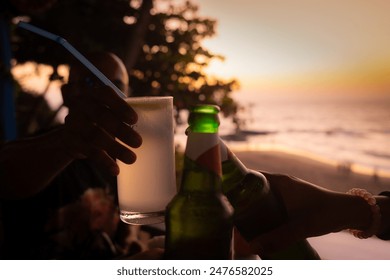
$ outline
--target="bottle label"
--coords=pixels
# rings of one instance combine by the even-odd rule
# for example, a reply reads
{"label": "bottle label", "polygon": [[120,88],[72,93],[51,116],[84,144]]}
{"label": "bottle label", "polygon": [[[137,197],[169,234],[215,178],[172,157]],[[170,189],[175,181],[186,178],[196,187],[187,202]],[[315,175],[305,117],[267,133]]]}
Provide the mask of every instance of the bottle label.
{"label": "bottle label", "polygon": [[228,160],[229,159],[229,155],[228,155],[230,151],[224,142],[220,139],[219,143],[221,152],[221,162],[224,162]]}
{"label": "bottle label", "polygon": [[229,161],[233,162],[237,169],[240,170],[241,175],[242,174],[246,174],[248,171],[244,164],[239,160],[235,154],[231,151],[230,150],[222,140],[220,138],[219,146],[220,144],[221,156],[221,162],[223,163],[227,161]]}
{"label": "bottle label", "polygon": [[188,136],[186,149],[185,153],[187,157],[202,166],[218,175],[220,177],[222,177],[221,161],[219,160],[221,159],[218,134],[208,133],[203,133],[189,132]]}

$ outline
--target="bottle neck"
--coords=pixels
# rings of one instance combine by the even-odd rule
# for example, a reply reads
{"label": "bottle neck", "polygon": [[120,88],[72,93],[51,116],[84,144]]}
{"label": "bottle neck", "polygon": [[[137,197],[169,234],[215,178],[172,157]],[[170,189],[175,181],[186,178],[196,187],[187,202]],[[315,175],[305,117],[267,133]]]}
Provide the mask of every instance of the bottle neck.
{"label": "bottle neck", "polygon": [[199,105],[192,108],[191,112],[188,119],[189,128],[188,129],[193,132],[206,133],[218,133],[219,126],[220,122],[219,119],[218,114],[220,110],[218,106],[213,105],[209,105]]}
{"label": "bottle neck", "polygon": [[221,160],[218,133],[201,133],[189,131],[187,141],[181,186],[179,191],[217,192],[221,191],[222,175]]}

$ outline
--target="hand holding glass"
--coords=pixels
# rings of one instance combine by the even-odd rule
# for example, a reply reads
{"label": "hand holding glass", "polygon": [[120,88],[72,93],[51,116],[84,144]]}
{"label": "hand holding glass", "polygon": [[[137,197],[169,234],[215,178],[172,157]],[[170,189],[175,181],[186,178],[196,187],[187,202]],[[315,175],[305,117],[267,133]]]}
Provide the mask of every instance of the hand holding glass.
{"label": "hand holding glass", "polygon": [[176,193],[175,162],[174,155],[173,102],[173,97],[134,97],[124,99],[135,110],[138,115],[138,121],[133,127],[141,136],[143,140],[141,147],[135,150],[137,157],[135,164],[127,165],[118,161],[120,172],[117,179],[118,185],[118,195],[121,221],[131,224],[152,224],[164,222],[164,212],[166,206]]}

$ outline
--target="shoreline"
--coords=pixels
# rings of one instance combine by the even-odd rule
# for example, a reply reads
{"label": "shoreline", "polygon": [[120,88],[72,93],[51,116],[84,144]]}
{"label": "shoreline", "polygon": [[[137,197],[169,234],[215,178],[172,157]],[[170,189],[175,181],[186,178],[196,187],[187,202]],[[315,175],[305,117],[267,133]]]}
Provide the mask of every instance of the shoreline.
{"label": "shoreline", "polygon": [[[221,137],[232,152],[234,152],[243,163],[249,168],[257,170],[262,170],[270,172],[288,174],[306,180],[323,187],[333,190],[345,192],[354,187],[363,188],[375,194],[385,191],[390,190],[390,172],[375,169],[361,166],[353,162],[332,160],[316,154],[300,150],[289,148],[285,146],[273,144],[272,145],[251,143],[246,141],[229,141],[222,135]],[[178,151],[184,152],[187,136],[179,129],[175,135],[175,146]]]}
{"label": "shoreline", "polygon": [[277,153],[279,152],[307,158],[327,164],[346,169],[350,169],[352,172],[370,176],[373,175],[390,179],[390,170],[379,169],[371,166],[365,166],[352,161],[344,160],[335,160],[315,153],[297,149],[287,147],[282,145],[274,144],[260,144],[245,142],[227,141],[228,145],[232,151],[243,152],[273,152]]}

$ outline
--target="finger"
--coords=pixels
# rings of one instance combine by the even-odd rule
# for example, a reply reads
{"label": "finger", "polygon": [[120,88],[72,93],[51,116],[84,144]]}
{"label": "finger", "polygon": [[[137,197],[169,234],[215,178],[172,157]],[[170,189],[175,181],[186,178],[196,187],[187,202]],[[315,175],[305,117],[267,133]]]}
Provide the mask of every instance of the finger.
{"label": "finger", "polygon": [[105,131],[89,121],[82,117],[80,117],[76,114],[69,114],[66,119],[66,126],[69,133],[69,140],[74,142],[76,144],[74,146],[84,150],[78,151],[89,157],[94,150],[104,150],[109,154],[125,163],[130,164],[136,161],[136,155],[129,149],[115,140],[114,138]]}
{"label": "finger", "polygon": [[105,131],[96,126],[91,126],[84,134],[84,139],[90,142],[91,146],[95,149],[102,149],[115,158],[120,160],[125,163],[130,164],[134,163],[136,159],[136,155],[130,150],[125,146],[121,144]]}
{"label": "finger", "polygon": [[131,125],[137,122],[138,117],[136,113],[131,106],[127,104],[125,100],[124,100],[115,93],[115,91],[107,86],[96,88],[92,91],[90,90],[88,91],[89,95],[93,95],[94,98],[100,103],[110,108],[115,115],[124,122]]}
{"label": "finger", "polygon": [[76,109],[77,106],[79,109],[85,109],[92,105],[90,104],[97,103],[101,105],[101,106],[110,108],[117,117],[124,122],[128,124],[133,124],[137,122],[138,117],[135,111],[121,98],[116,94],[114,90],[106,86],[92,88],[82,84],[77,84],[77,86],[72,84],[68,84],[61,87],[61,89],[65,105],[69,107],[70,110]]}
{"label": "finger", "polygon": [[[105,129],[109,134],[113,135],[117,138],[123,143],[133,148],[137,148],[141,146],[142,144],[142,139],[140,135],[128,125],[124,123],[117,124],[116,126],[114,125],[111,126],[107,124],[111,121],[107,120],[101,122],[105,128]],[[106,123],[107,125],[103,124]]]}
{"label": "finger", "polygon": [[99,104],[92,104],[85,109],[83,113],[85,114],[90,121],[96,123],[97,126],[100,127],[113,137],[117,137],[124,143],[131,147],[135,148],[139,147],[142,143],[142,138],[137,132],[132,129],[132,127],[123,122],[118,120],[113,114],[109,108],[100,106]]}
{"label": "finger", "polygon": [[102,150],[97,150],[93,152],[92,151],[90,158],[97,166],[100,170],[107,171],[113,176],[117,176],[118,175],[120,171],[118,166],[114,159],[109,155],[108,155],[106,151]]}

